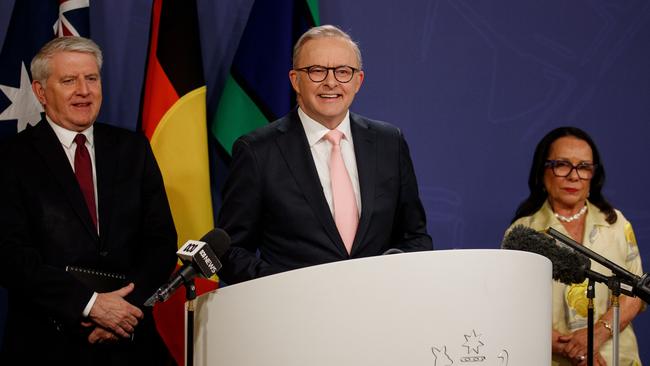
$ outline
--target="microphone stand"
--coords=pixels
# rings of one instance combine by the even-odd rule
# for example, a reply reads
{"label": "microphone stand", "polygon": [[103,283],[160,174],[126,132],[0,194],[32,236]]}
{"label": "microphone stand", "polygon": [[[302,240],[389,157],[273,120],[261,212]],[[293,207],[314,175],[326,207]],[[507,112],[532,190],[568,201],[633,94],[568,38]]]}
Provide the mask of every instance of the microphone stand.
{"label": "microphone stand", "polygon": [[614,275],[609,277],[590,270],[586,270],[586,275],[589,281],[587,291],[588,305],[587,324],[588,322],[587,357],[587,362],[588,366],[593,366],[594,346],[594,307],[593,300],[595,297],[595,282],[605,283],[612,292],[611,297],[611,306],[613,310],[612,337],[612,366],[619,366],[619,338],[620,316],[620,307],[619,298],[622,292],[629,296],[633,296],[632,292],[625,288],[618,277]]}
{"label": "microphone stand", "polygon": [[588,314],[587,318],[588,328],[587,353],[587,366],[593,366],[594,358],[594,309],[595,287],[595,281],[593,278],[589,278],[587,290],[588,306]]}
{"label": "microphone stand", "polygon": [[619,366],[619,345],[620,311],[620,307],[619,298],[621,293],[620,280],[614,275],[610,280],[611,284],[610,288],[612,291],[611,300],[613,312],[612,337],[612,366]]}
{"label": "microphone stand", "polygon": [[186,354],[186,366],[193,366],[193,344],[194,322],[194,316],[196,293],[196,289],[194,280],[190,279],[183,282],[186,290],[186,317],[187,321],[186,326],[186,348],[185,346]]}
{"label": "microphone stand", "polygon": [[[598,262],[612,271],[613,275],[608,277],[588,269],[585,271],[588,278],[606,284],[612,292],[611,297],[611,306],[613,310],[612,339],[612,366],[619,366],[619,339],[620,317],[620,307],[619,298],[622,293],[632,297],[638,296],[645,300],[645,292],[637,293],[634,291],[647,284],[649,278],[647,274],[637,281],[634,280],[633,275],[621,267],[613,263],[596,253],[584,247],[570,238],[550,227],[546,232],[552,237],[589,258]],[[593,342],[593,320],[588,320],[588,333]],[[587,357],[593,357],[593,343],[591,349]],[[589,348],[589,337],[588,339],[588,350]]]}
{"label": "microphone stand", "polygon": [[567,236],[552,228],[548,228],[546,233],[569,248],[600,264],[608,269],[618,278],[619,284],[614,287],[619,288],[625,294],[632,297],[638,297],[647,303],[650,303],[650,275],[647,273],[640,277],[631,273],[622,267],[591,250]]}

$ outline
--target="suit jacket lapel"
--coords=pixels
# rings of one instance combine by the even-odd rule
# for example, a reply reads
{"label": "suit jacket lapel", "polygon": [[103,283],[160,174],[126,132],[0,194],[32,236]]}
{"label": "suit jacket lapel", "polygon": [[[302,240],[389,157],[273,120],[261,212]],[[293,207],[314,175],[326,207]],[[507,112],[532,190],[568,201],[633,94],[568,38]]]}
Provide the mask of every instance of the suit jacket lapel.
{"label": "suit jacket lapel", "polygon": [[94,128],[95,158],[96,166],[98,206],[99,217],[100,247],[104,249],[109,239],[110,219],[114,205],[113,198],[115,173],[117,168],[118,161],[115,157],[117,154],[112,153],[114,143],[113,136],[107,133],[101,124],[96,124]]}
{"label": "suit jacket lapel", "polygon": [[337,229],[329,207],[325,198],[315,165],[313,161],[305,134],[296,109],[294,109],[277,127],[281,133],[277,140],[278,147],[288,165],[291,172],[300,188],[301,188],[308,203],[320,221],[324,228],[326,233],[342,254],[347,256],[347,252]]}
{"label": "suit jacket lapel", "polygon": [[370,225],[370,219],[374,208],[375,186],[375,175],[377,167],[377,154],[375,141],[376,137],[375,132],[371,130],[366,122],[356,114],[350,113],[350,121],[358,172],[361,200],[361,215],[352,249],[352,254],[360,249],[360,245],[364,242],[363,239]]}
{"label": "suit jacket lapel", "polygon": [[70,203],[74,211],[92,236],[97,239],[97,233],[91,219],[90,214],[69,161],[66,156],[56,135],[44,118],[34,129],[34,146],[44,160],[45,164],[50,171],[51,176],[58,182],[65,196]]}

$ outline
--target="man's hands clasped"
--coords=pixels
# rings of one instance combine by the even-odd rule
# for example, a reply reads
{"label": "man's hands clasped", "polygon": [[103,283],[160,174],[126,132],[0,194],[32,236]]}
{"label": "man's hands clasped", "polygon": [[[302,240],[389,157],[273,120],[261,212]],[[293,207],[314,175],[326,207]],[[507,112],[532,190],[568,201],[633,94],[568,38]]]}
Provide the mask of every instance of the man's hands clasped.
{"label": "man's hands clasped", "polygon": [[84,327],[93,328],[88,337],[89,343],[94,344],[94,343],[115,342],[123,338],[130,338],[135,330],[138,323],[144,316],[143,312],[137,307],[132,305],[123,298],[134,290],[134,283],[130,284],[116,291],[105,293],[99,293],[90,311],[87,321],[81,322]]}

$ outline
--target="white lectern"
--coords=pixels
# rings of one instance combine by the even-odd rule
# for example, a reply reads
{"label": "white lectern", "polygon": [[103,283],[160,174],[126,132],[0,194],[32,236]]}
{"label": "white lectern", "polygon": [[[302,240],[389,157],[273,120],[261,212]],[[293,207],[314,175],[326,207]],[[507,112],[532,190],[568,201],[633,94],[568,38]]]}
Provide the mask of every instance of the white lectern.
{"label": "white lectern", "polygon": [[480,366],[548,366],[551,362],[551,264],[548,259],[532,253],[504,250],[450,250],[401,254],[345,261],[305,268],[229,286],[199,297],[195,305],[195,365],[253,366],[342,366],[346,365],[363,366],[443,366],[453,365]]}

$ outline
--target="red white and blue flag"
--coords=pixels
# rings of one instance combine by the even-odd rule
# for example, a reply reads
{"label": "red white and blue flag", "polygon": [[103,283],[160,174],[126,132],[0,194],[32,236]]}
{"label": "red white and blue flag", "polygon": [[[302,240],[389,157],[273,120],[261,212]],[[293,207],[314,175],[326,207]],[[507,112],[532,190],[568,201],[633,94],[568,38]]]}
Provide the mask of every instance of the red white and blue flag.
{"label": "red white and blue flag", "polygon": [[5,34],[4,40],[0,39],[2,47],[0,54],[0,140],[23,130],[29,125],[35,125],[41,118],[42,108],[33,94],[31,88],[30,62],[38,50],[47,42],[57,36],[77,35],[88,37],[90,32],[89,25],[89,0],[15,0],[10,22]]}

